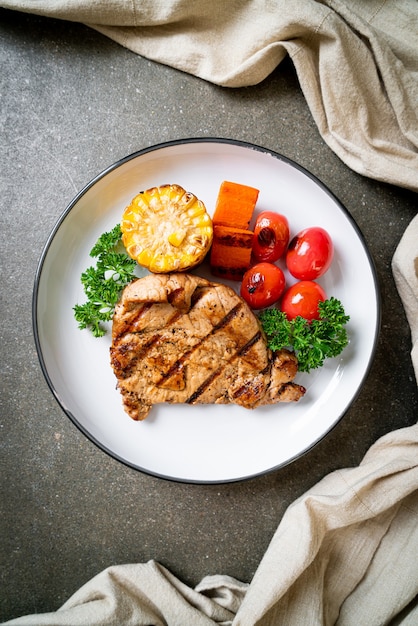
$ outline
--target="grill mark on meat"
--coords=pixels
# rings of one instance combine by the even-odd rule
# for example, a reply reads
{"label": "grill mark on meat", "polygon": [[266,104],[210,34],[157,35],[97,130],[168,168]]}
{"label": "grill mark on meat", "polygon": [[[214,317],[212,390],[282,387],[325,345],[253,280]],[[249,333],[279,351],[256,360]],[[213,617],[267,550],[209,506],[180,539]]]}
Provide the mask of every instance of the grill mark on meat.
{"label": "grill mark on meat", "polygon": [[185,298],[185,291],[184,287],[178,287],[167,294],[167,302],[177,308],[182,312],[186,311],[187,314],[194,306],[205,294],[205,289],[196,289],[191,296],[189,306]]}
{"label": "grill mark on meat", "polygon": [[[190,308],[185,311],[181,309],[177,309],[169,320],[168,325],[172,325],[177,322],[183,317],[189,315],[192,310],[204,296],[204,290],[200,289],[195,291],[193,295],[191,300],[191,304]],[[177,296],[181,292],[179,288],[176,292]],[[169,297],[168,299],[171,304],[173,299]]]}
{"label": "grill mark on meat", "polygon": [[197,400],[204,392],[207,388],[220,374],[223,368],[220,368],[211,374],[191,395],[185,401],[186,404],[194,404]]}
{"label": "grill mark on meat", "polygon": [[148,310],[152,308],[153,304],[154,303],[144,303],[141,309],[139,309],[136,316],[134,316],[130,322],[131,324],[135,324]]}
{"label": "grill mark on meat", "polygon": [[[128,360],[128,363],[121,364],[119,359],[115,355],[115,351],[112,351],[111,356],[111,364],[121,379],[126,379],[130,377],[135,369],[138,362],[144,358],[150,349],[160,341],[161,337],[159,334],[155,334],[138,350],[137,346],[131,342],[121,343],[118,344],[118,350],[117,354],[121,356],[123,360]],[[129,352],[133,351],[133,347],[135,349],[133,357],[129,359]]]}
{"label": "grill mark on meat", "polygon": [[252,347],[259,341],[263,338],[262,337],[261,331],[259,331],[243,346],[241,348],[238,352],[239,355],[242,356],[246,354],[250,349]]}
{"label": "grill mark on meat", "polygon": [[191,308],[190,310],[203,298],[205,294],[205,289],[203,288],[198,288],[200,287],[196,288],[192,295],[191,300]]}
{"label": "grill mark on meat", "polygon": [[167,299],[170,304],[174,303],[179,300],[180,300],[184,292],[184,288],[180,287],[179,287],[168,294]]}
{"label": "grill mark on meat", "polygon": [[113,342],[117,343],[121,337],[128,331],[132,330],[132,328],[152,307],[154,303],[143,303],[141,307],[135,307],[135,315],[133,315],[126,320],[124,320],[123,324],[118,334],[114,336]]}
{"label": "grill mark on meat", "polygon": [[251,392],[257,395],[264,386],[260,380],[258,383],[250,382],[248,381],[243,385],[239,388],[232,394],[234,399],[238,399],[242,396],[247,395]]}
{"label": "grill mark on meat", "polygon": [[173,375],[179,372],[184,365],[185,361],[197,350],[198,350],[207,339],[223,328],[235,318],[241,308],[241,303],[237,303],[214,327],[213,325],[212,330],[203,337],[193,346],[182,354],[179,358],[161,378],[156,384],[159,386],[163,384],[169,378]]}
{"label": "grill mark on meat", "polygon": [[[197,400],[213,382],[217,377],[221,376],[226,366],[231,364],[234,359],[247,353],[249,349],[262,339],[261,332],[258,332],[243,346],[232,355],[230,359],[226,362],[224,366],[219,368],[210,375],[191,395],[185,402],[188,404],[194,404]],[[265,373],[271,368],[269,363],[266,368],[262,372],[263,375]],[[238,391],[234,395],[238,396]]]}

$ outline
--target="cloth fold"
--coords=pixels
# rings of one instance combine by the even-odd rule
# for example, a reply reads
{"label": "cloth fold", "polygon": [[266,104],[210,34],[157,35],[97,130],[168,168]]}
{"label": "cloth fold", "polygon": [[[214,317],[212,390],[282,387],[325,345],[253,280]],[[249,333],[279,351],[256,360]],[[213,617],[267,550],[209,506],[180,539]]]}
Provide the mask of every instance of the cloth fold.
{"label": "cloth fold", "polygon": [[180,581],[165,568],[155,561],[139,564],[128,564],[110,567],[97,575],[82,587],[56,612],[27,616],[7,622],[5,624],[63,626],[151,626],[166,626],[167,624],[179,626],[210,626],[217,624],[226,626],[230,624],[248,586],[227,576],[208,576],[199,584],[199,591],[195,591]]}
{"label": "cloth fold", "polygon": [[392,260],[392,271],[396,285],[404,306],[405,311],[411,331],[412,348],[411,355],[416,378],[418,382],[418,214],[408,226],[396,250]]}
{"label": "cloth fold", "polygon": [[209,3],[205,0],[105,0],[0,0],[1,7],[84,23],[138,54],[225,87],[238,87],[256,85],[267,77],[288,53],[294,63],[303,93],[323,139],[345,164],[362,175],[418,191],[418,48],[416,44],[418,28],[418,3],[414,0],[370,0],[366,3],[361,0],[303,0],[293,3],[283,0],[213,0]]}
{"label": "cloth fold", "polygon": [[[363,624],[379,626],[386,624],[416,597],[418,590],[418,425],[390,433],[378,441],[368,452],[359,467],[336,471],[326,477],[288,508],[259,566],[234,623],[241,626],[297,624],[352,626]],[[418,620],[418,606],[415,614]]]}

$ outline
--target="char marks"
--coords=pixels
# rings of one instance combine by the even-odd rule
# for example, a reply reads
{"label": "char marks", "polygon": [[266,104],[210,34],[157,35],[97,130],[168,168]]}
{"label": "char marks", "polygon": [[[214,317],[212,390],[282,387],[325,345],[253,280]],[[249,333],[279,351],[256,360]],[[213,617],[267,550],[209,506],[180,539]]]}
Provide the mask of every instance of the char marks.
{"label": "char marks", "polygon": [[[212,327],[211,331],[201,338],[190,348],[181,354],[179,358],[174,362],[170,368],[161,378],[157,385],[163,385],[166,380],[183,369],[186,363],[197,350],[201,349],[203,345],[208,339],[230,323],[237,315],[241,307],[241,303],[239,303],[229,311],[222,319],[219,323]],[[198,397],[209,383],[209,381],[215,378],[223,368],[220,368],[212,374],[204,384],[200,386],[201,391],[197,396],[197,389],[192,395]],[[186,399],[186,403],[190,403],[190,399]]]}
{"label": "char marks", "polygon": [[[228,362],[223,364],[210,375],[191,395],[186,401],[187,404],[192,404],[196,403],[210,385],[214,382],[216,378],[221,377],[226,367],[231,365],[232,361],[238,357],[246,354],[248,350],[254,346],[258,341],[262,341],[262,335],[259,330],[246,344],[236,350],[234,354],[232,354]],[[267,373],[270,368],[268,363],[263,373],[263,374]],[[224,321],[229,316],[225,316]],[[238,398],[239,394],[236,394]],[[213,332],[215,332],[214,328]]]}
{"label": "char marks", "polygon": [[195,275],[178,273],[165,275],[151,275],[133,282],[126,287],[116,308],[113,322],[110,358],[126,412],[135,420],[143,420],[154,404],[166,403],[203,404],[237,404],[247,409],[287,399],[295,400],[303,394],[295,384],[284,396],[280,387],[292,380],[297,371],[297,361],[293,355],[283,354],[279,361],[268,349],[258,319],[243,300],[229,287],[208,281]]}

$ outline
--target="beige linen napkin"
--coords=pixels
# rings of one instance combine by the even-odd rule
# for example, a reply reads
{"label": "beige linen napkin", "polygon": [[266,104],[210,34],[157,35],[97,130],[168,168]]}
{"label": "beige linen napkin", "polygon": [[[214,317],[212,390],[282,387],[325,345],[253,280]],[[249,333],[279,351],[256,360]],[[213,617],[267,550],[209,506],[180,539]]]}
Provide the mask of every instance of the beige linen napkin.
{"label": "beige linen napkin", "polygon": [[141,564],[131,564],[109,567],[83,586],[56,612],[26,616],[4,623],[22,626],[172,626],[212,626],[216,624],[229,625],[245,593],[247,585],[227,576],[210,576],[203,580],[199,587],[202,593],[186,586],[162,566],[154,561]]}
{"label": "beige linen napkin", "polygon": [[320,133],[327,144],[350,168],[366,176],[418,191],[418,2],[414,0],[299,0],[293,3],[286,0],[210,0],[84,0],[0,0],[2,7],[86,23],[136,53],[223,86],[236,87],[258,84],[289,54],[295,66],[302,89]]}
{"label": "beige linen napkin", "polygon": [[402,299],[408,321],[411,329],[412,349],[411,355],[415,371],[415,375],[418,382],[418,214],[405,232],[395,252],[392,262],[392,269],[397,288]]}
{"label": "beige linen napkin", "polygon": [[[250,585],[242,583],[228,576],[207,576],[194,590],[184,584],[157,562],[110,567],[88,582],[56,612],[22,617],[6,623],[18,626],[66,626],[155,625],[202,626],[218,624],[238,626],[360,626],[381,626],[385,624],[410,626],[418,624],[418,424],[386,434],[372,446],[358,467],[338,470],[328,475],[289,507],[279,525]],[[415,331],[418,317],[417,277],[410,268],[416,268],[418,255],[418,214],[404,234],[393,259],[399,292]],[[414,347],[414,365],[418,370],[417,351]]]}

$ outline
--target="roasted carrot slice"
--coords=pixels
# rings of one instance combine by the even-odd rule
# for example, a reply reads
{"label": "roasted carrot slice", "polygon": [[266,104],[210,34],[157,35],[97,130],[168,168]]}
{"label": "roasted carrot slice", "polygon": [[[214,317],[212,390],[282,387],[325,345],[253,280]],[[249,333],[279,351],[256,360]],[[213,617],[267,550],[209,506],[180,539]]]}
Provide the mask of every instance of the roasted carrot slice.
{"label": "roasted carrot slice", "polygon": [[253,236],[253,232],[245,229],[236,228],[219,225],[214,225],[213,238],[210,259],[210,264],[212,275],[232,280],[241,280],[245,272],[250,267]]}
{"label": "roasted carrot slice", "polygon": [[241,229],[248,229],[259,194],[259,190],[242,184],[228,181],[223,181],[220,187],[213,217],[213,224],[221,225]]}

